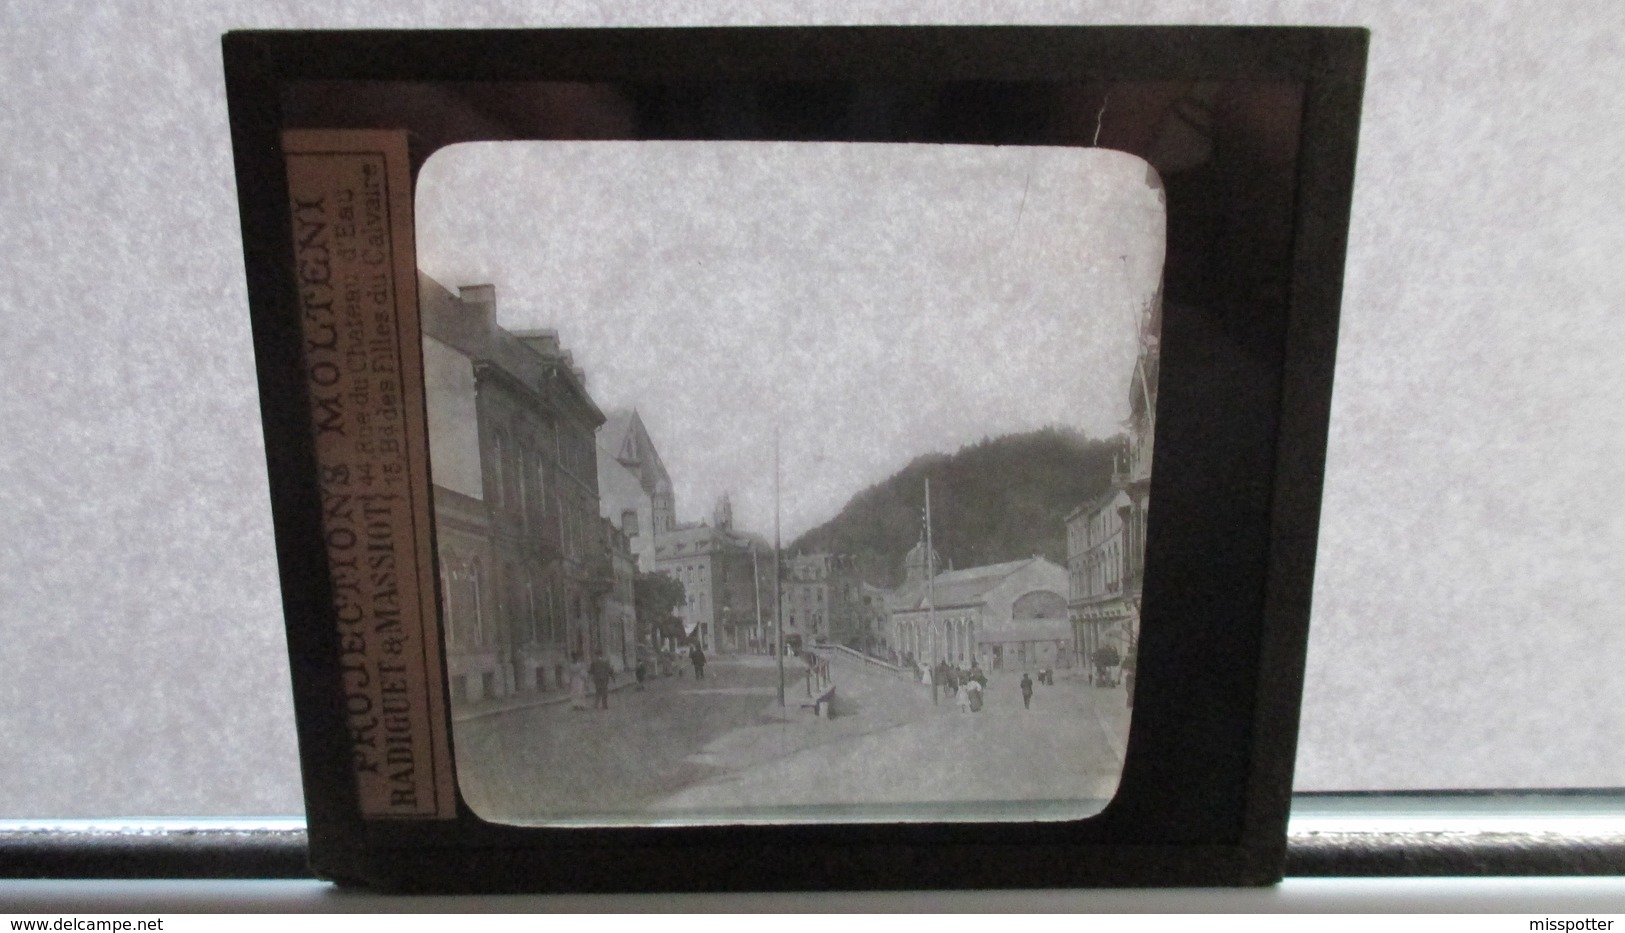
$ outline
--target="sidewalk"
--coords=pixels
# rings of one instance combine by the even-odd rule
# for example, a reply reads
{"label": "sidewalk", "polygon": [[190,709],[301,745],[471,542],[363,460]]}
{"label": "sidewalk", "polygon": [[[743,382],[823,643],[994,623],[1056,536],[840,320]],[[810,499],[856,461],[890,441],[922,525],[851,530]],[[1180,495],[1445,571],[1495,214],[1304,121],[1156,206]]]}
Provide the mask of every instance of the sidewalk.
{"label": "sidewalk", "polygon": [[[464,722],[520,710],[567,703],[569,698],[568,690],[556,689],[547,691],[528,691],[471,703],[453,703],[452,723]],[[725,665],[755,666],[774,663],[772,658],[755,655],[721,655],[712,658],[712,663],[720,662]],[[686,668],[681,676],[675,674],[664,677],[651,674],[646,681],[646,687],[653,690],[666,683],[684,683],[692,680],[692,675]],[[637,682],[632,670],[615,673],[609,689],[613,693],[636,688]],[[800,672],[799,661],[787,667],[787,672]]]}
{"label": "sidewalk", "polygon": [[[528,691],[471,703],[452,703],[452,723],[463,722],[529,708],[563,704],[569,700],[569,691],[563,689],[548,691]],[[637,686],[635,676],[629,673],[617,673],[609,688],[612,693]]]}
{"label": "sidewalk", "polygon": [[1081,674],[1074,679],[1062,679],[1057,681],[1056,687],[1042,689],[1061,689],[1064,685],[1081,692],[1087,692],[1091,697],[1093,711],[1120,763],[1126,756],[1126,746],[1130,728],[1133,710],[1128,707],[1126,689],[1121,685],[1114,687],[1098,687],[1091,685]]}

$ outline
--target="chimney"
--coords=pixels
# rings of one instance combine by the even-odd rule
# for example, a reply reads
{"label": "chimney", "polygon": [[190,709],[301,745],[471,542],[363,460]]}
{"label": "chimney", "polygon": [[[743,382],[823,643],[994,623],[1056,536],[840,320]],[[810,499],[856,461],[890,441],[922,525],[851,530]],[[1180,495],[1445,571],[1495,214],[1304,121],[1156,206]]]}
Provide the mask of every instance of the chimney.
{"label": "chimney", "polygon": [[490,284],[459,286],[458,297],[467,315],[479,321],[487,333],[494,328],[496,318],[495,309],[495,287]]}
{"label": "chimney", "polygon": [[541,357],[551,360],[560,357],[560,344],[557,330],[551,329],[538,329],[534,330],[516,330],[511,332],[522,344]]}

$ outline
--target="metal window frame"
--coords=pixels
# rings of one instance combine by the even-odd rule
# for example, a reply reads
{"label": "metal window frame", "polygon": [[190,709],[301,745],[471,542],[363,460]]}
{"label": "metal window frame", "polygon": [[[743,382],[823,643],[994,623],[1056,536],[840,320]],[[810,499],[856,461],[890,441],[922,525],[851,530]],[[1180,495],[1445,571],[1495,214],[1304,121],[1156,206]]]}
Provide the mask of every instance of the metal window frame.
{"label": "metal window frame", "polygon": [[[1625,791],[1614,789],[1384,793],[1323,793],[1294,795],[1294,816],[1289,826],[1285,876],[1291,878],[1590,877],[1625,876]],[[0,822],[0,879],[314,879],[307,860],[307,836],[301,819],[260,820],[45,820]]]}

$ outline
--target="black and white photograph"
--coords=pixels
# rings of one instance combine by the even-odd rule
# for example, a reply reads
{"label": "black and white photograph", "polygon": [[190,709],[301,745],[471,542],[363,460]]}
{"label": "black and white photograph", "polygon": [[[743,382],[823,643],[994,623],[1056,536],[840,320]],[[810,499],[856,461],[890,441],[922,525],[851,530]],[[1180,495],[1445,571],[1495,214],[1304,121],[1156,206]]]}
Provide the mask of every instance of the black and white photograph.
{"label": "black and white photograph", "polygon": [[1140,157],[1101,148],[778,142],[466,142],[434,152],[417,178],[415,216],[436,562],[458,788],[473,812],[491,822],[536,826],[1076,820],[1100,812],[1116,792],[1132,718],[1157,392],[1166,201],[1158,174]]}

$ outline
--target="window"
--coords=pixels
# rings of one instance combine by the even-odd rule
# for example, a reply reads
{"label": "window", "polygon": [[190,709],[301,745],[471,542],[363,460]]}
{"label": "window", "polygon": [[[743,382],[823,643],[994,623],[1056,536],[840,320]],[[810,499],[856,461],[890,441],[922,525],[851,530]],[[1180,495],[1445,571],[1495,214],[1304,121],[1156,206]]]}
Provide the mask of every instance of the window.
{"label": "window", "polygon": [[541,618],[537,601],[535,580],[527,572],[526,587],[526,622],[528,633],[528,640],[532,642],[540,641],[541,632]]}
{"label": "window", "polygon": [[475,639],[476,644],[482,646],[490,644],[492,640],[491,621],[485,602],[486,587],[484,566],[479,557],[475,556],[471,561],[472,608],[473,606]]}
{"label": "window", "polygon": [[506,473],[505,459],[508,446],[505,433],[499,430],[493,433],[490,468],[491,486],[489,492],[493,505],[500,507],[505,505]]}
{"label": "window", "polygon": [[532,455],[528,445],[521,445],[518,454],[519,459],[517,472],[517,503],[522,523],[530,521],[529,509],[531,501],[528,492],[531,483],[532,469],[531,471]]}

